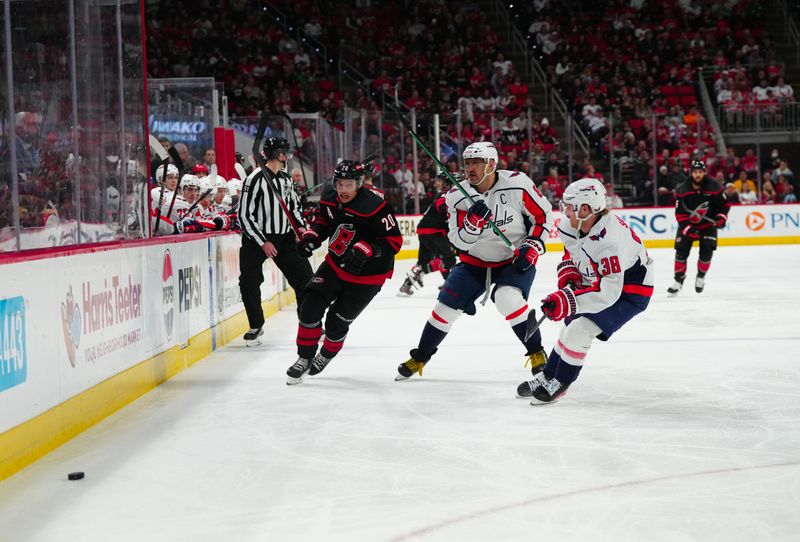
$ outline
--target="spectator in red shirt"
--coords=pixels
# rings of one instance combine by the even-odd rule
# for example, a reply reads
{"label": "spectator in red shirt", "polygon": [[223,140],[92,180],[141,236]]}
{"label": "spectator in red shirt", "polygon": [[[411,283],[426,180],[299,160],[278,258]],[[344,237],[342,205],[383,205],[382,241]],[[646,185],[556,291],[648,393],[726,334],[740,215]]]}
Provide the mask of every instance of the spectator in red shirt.
{"label": "spectator in red shirt", "polygon": [[753,148],[748,148],[745,153],[745,155],[741,158],[741,162],[740,164],[743,170],[747,172],[749,176],[753,177],[757,174],[758,166],[758,158],[755,154]]}

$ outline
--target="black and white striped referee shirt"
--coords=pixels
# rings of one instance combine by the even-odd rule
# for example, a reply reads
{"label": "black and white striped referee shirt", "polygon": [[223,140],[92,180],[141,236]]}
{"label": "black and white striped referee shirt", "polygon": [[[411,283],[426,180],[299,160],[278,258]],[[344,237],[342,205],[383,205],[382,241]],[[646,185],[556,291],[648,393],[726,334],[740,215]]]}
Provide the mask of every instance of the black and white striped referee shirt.
{"label": "black and white striped referee shirt", "polygon": [[[274,192],[279,189],[283,199],[298,225],[303,225],[302,206],[294,189],[292,180],[287,174],[281,171],[276,175],[266,167],[267,180],[261,170],[257,168],[245,180],[240,198],[238,217],[244,235],[262,246],[267,240],[267,235],[288,233],[292,229],[289,221],[280,206]],[[267,182],[271,182],[271,189],[267,187]]]}

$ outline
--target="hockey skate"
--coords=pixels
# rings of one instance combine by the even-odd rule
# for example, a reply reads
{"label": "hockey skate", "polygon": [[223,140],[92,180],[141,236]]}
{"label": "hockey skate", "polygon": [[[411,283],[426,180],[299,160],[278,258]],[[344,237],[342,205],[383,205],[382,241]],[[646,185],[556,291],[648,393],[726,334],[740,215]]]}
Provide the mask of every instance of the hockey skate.
{"label": "hockey skate", "polygon": [[310,371],[310,359],[300,357],[287,371],[287,385],[295,385],[300,383],[303,381],[303,377]]}
{"label": "hockey skate", "polygon": [[681,281],[675,280],[671,286],[667,289],[668,297],[673,297],[677,295],[682,288],[683,284],[683,282]]}
{"label": "hockey skate", "polygon": [[249,347],[257,346],[262,344],[261,336],[263,335],[263,327],[257,328],[250,328],[243,336],[244,341],[246,346]]}
{"label": "hockey skate", "polygon": [[423,269],[416,265],[407,273],[407,279],[412,285],[418,289],[420,289],[424,286],[422,278],[423,274]]}
{"label": "hockey skate", "polygon": [[530,404],[534,406],[553,403],[562,398],[571,384],[563,384],[555,378],[548,379],[544,376],[542,384],[532,391],[532,398]]}
{"label": "hockey skate", "polygon": [[541,371],[534,375],[532,380],[521,383],[518,387],[516,397],[529,400],[533,398],[533,391],[541,387],[546,380],[545,374]]}
{"label": "hockey skate", "polygon": [[403,283],[398,292],[398,296],[402,297],[409,296],[413,295],[414,291],[413,289],[411,280],[408,278],[406,278]]}
{"label": "hockey skate", "polygon": [[420,359],[424,357],[420,353],[417,348],[411,350],[409,359],[398,366],[398,374],[395,379],[395,381],[401,381],[409,379],[414,373],[418,373],[421,377],[423,368],[430,359],[430,356],[426,359]]}
{"label": "hockey skate", "polygon": [[317,354],[314,358],[310,366],[308,374],[312,376],[316,375],[322,372],[329,363],[330,363],[331,359],[326,357],[321,354]]}
{"label": "hockey skate", "polygon": [[541,349],[531,354],[529,354],[525,362],[525,368],[530,364],[531,368],[531,372],[534,377],[543,370],[548,358],[545,351],[542,347]]}
{"label": "hockey skate", "polygon": [[697,275],[695,282],[695,287],[696,293],[702,293],[704,289],[705,279],[704,277],[698,276]]}

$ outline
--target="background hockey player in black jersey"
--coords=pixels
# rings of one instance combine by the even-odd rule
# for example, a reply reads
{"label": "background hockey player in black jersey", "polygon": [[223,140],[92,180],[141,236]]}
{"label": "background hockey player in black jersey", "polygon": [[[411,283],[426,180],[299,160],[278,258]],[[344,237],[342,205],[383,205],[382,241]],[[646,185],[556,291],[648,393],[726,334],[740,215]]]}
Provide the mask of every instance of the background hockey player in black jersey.
{"label": "background hockey player in black jersey", "polygon": [[304,222],[302,209],[291,179],[285,171],[286,163],[290,156],[290,145],[284,138],[270,137],[265,140],[262,151],[266,164],[266,170],[256,169],[245,180],[240,198],[238,219],[242,230],[242,245],[240,251],[240,274],[239,283],[241,295],[250,326],[244,337],[245,341],[260,341],[264,319],[261,301],[261,285],[264,281],[263,264],[267,258],[272,258],[297,295],[298,312],[303,300],[304,288],[313,274],[310,262],[298,252],[295,234],[289,218],[280,206],[277,197],[278,193],[283,198],[295,224],[301,226]]}
{"label": "background hockey player in black jersey", "polygon": [[[395,256],[402,246],[402,237],[393,210],[380,191],[362,185],[365,169],[370,166],[346,159],[337,165],[334,172],[334,186],[321,196],[318,210],[311,228],[304,233],[299,247],[309,255],[324,239],[329,238],[327,255],[305,290],[305,298],[301,308],[297,337],[298,360],[287,370],[287,385],[299,384],[306,374],[315,375],[322,371],[342,347],[350,325],[380,290],[386,279],[392,276]],[[317,350],[323,331],[322,321],[323,316],[325,336],[319,354]]]}
{"label": "background hockey player in black jersey", "polygon": [[[440,174],[434,181],[436,195],[434,200],[423,215],[417,227],[417,233],[419,241],[419,249],[418,260],[412,268],[400,289],[400,295],[412,295],[414,287],[421,288],[423,284],[423,275],[439,270],[445,280],[456,262],[455,252],[447,237],[448,225],[447,207],[445,197],[451,186],[449,178],[444,174]],[[460,174],[455,174],[456,180],[461,181],[464,177]]]}
{"label": "background hockey player in black jersey", "polygon": [[716,181],[706,176],[706,166],[701,160],[693,160],[690,167],[690,178],[685,182],[676,188],[676,218],[678,225],[675,243],[675,250],[674,283],[668,289],[668,294],[673,297],[680,291],[686,276],[688,257],[694,240],[699,242],[699,254],[695,284],[695,290],[699,293],[703,291],[705,283],[705,276],[710,267],[713,254],[717,246],[718,229],[725,226],[730,205],[725,196],[723,187]]}

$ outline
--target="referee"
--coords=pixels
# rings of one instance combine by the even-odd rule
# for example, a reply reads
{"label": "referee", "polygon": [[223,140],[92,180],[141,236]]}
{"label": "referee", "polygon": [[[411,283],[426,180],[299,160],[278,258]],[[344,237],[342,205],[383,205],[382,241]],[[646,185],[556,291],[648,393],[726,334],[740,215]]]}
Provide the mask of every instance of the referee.
{"label": "referee", "polygon": [[257,168],[248,176],[242,188],[238,217],[242,230],[242,245],[240,251],[240,270],[239,285],[250,328],[244,335],[244,341],[257,341],[263,333],[264,317],[261,301],[261,285],[264,281],[263,264],[267,258],[272,258],[296,293],[298,312],[302,302],[304,289],[313,274],[309,261],[298,253],[294,232],[275,195],[278,190],[298,225],[304,223],[302,209],[291,179],[284,171],[290,152],[289,142],[283,138],[271,137],[265,140],[262,149],[267,171]]}

